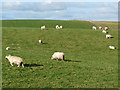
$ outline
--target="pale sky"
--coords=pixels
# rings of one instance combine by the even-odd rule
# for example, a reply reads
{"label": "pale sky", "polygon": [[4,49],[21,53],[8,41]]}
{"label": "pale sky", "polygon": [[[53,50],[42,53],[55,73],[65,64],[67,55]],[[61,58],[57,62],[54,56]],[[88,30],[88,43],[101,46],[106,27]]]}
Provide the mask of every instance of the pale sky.
{"label": "pale sky", "polygon": [[101,0],[101,2],[98,1],[100,0],[87,0],[90,2],[86,2],[86,0],[83,2],[83,0],[56,0],[58,1],[52,0],[9,0],[9,3],[8,0],[3,0],[5,1],[0,2],[0,5],[2,5],[2,12],[0,12],[0,15],[2,15],[2,19],[4,20],[9,19],[45,19],[62,20],[66,20],[77,19],[82,20],[99,21],[117,21],[118,19],[118,0],[104,0],[104,2]]}

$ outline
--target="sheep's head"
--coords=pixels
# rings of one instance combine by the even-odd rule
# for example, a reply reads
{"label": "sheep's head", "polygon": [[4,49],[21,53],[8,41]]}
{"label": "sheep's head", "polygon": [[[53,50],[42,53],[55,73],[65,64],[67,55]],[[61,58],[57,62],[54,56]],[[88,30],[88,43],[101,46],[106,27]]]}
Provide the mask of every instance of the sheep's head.
{"label": "sheep's head", "polygon": [[6,55],[5,58],[7,59],[12,55]]}

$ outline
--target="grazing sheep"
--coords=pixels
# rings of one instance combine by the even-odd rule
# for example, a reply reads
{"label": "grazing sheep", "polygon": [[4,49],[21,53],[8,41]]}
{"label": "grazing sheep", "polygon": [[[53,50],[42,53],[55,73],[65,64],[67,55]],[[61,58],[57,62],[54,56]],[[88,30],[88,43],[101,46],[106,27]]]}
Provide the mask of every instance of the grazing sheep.
{"label": "grazing sheep", "polygon": [[98,29],[94,26],[91,28],[94,30]]}
{"label": "grazing sheep", "polygon": [[44,26],[41,26],[41,30],[46,30],[45,24]]}
{"label": "grazing sheep", "polygon": [[110,28],[106,27],[105,26],[105,30],[108,30]]}
{"label": "grazing sheep", "polygon": [[104,30],[101,32],[105,33],[109,33],[107,31]]}
{"label": "grazing sheep", "polygon": [[112,38],[112,35],[106,35],[106,38]]}
{"label": "grazing sheep", "polygon": [[8,55],[4,58],[8,59],[12,67],[14,65],[12,64],[17,64],[18,66],[19,67],[22,63],[22,67],[24,67],[23,63],[23,59],[19,57],[15,56]]}
{"label": "grazing sheep", "polygon": [[117,49],[113,46],[109,46],[110,49]]}
{"label": "grazing sheep", "polygon": [[64,27],[60,26],[60,30],[61,29]]}
{"label": "grazing sheep", "polygon": [[56,25],[56,29],[62,29],[57,25]]}
{"label": "grazing sheep", "polygon": [[43,41],[41,40],[39,40],[39,44],[43,43]]}
{"label": "grazing sheep", "polygon": [[101,25],[100,27],[99,25],[99,29],[102,29]]}
{"label": "grazing sheep", "polygon": [[64,61],[64,53],[62,52],[56,52],[52,55],[51,59],[58,59],[56,60],[60,59]]}
{"label": "grazing sheep", "polygon": [[6,50],[10,50],[12,48],[8,47],[7,46]]}
{"label": "grazing sheep", "polygon": [[56,25],[56,29],[60,28],[58,27],[60,26]]}

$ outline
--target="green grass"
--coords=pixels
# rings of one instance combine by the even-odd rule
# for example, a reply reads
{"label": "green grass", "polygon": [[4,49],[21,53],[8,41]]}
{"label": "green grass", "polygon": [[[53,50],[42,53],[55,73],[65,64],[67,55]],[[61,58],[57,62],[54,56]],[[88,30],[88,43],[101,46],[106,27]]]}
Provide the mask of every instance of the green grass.
{"label": "green grass", "polygon": [[[118,86],[118,31],[116,30],[109,30],[109,33],[113,35],[114,37],[115,38],[107,39],[105,38],[105,34],[102,33],[101,30],[96,30],[96,31],[91,29],[92,25],[90,22],[80,21],[71,21],[45,20],[5,20],[3,21],[2,38],[2,71],[2,81],[3,88],[106,88],[104,87],[111,88],[117,88]],[[19,56],[23,58],[25,66],[25,68],[20,67],[18,69],[17,65],[11,66],[9,62],[5,58],[5,56],[9,54],[10,54],[14,56]],[[51,60],[51,58],[52,54],[57,51],[64,52],[65,54],[65,60],[67,61],[61,61]],[[55,27],[56,24],[61,24],[64,28],[61,30],[56,30]],[[113,45],[117,47],[117,50],[109,50],[108,45]],[[45,24],[47,26],[48,30],[40,30],[40,26]],[[43,40],[46,44],[38,44],[39,39]],[[4,49],[8,46],[9,46],[13,49],[8,51]]]}

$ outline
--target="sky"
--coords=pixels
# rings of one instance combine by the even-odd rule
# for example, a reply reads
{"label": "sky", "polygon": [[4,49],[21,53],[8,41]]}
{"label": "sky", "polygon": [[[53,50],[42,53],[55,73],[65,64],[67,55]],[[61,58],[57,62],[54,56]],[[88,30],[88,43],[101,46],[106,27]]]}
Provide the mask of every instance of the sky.
{"label": "sky", "polygon": [[75,19],[80,20],[99,21],[118,21],[118,0],[99,0],[102,2],[100,2],[97,0],[84,0],[84,3],[83,0],[55,0],[57,1],[53,0],[9,0],[9,3],[8,0],[3,0],[5,1],[0,2],[0,6],[3,8],[0,7],[0,16],[3,18],[0,18],[0,19],[4,20],[13,19],[44,19],[61,20],[71,20]]}

